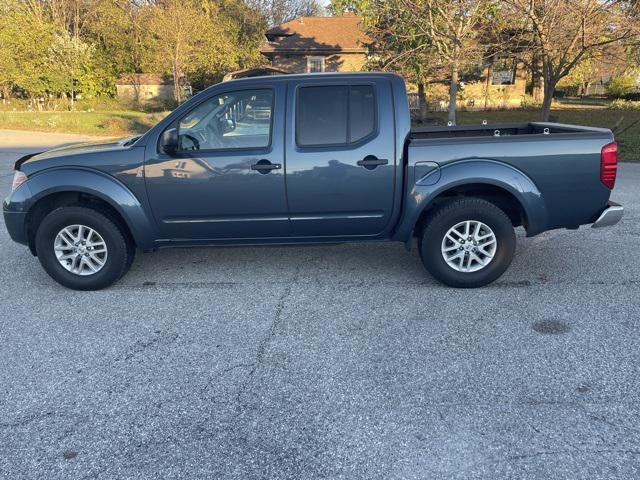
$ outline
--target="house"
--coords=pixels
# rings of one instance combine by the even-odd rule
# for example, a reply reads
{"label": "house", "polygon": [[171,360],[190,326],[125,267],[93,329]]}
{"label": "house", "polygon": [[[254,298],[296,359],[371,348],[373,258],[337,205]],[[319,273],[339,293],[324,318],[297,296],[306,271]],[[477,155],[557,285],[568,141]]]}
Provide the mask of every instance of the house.
{"label": "house", "polygon": [[161,75],[157,74],[126,74],[121,76],[116,83],[117,95],[120,98],[138,103],[148,103],[155,102],[159,100],[170,100],[173,98],[174,84],[172,80],[167,79]]}
{"label": "house", "polygon": [[363,69],[367,59],[367,51],[366,44],[368,40],[363,30],[362,19],[348,12],[341,16],[329,17],[301,17],[274,27],[268,30],[265,34],[267,42],[260,48],[260,52],[269,59],[271,66],[293,73],[333,72],[342,71],[359,71]]}
{"label": "house", "polygon": [[[346,13],[340,16],[330,17],[301,17],[272,28],[265,32],[266,41],[259,51],[269,60],[272,67],[291,73],[303,73],[349,71],[359,71],[365,68],[369,52],[367,46],[370,42],[363,28],[362,19],[351,13]],[[478,67],[479,79],[472,82],[465,83],[461,89],[461,106],[471,109],[519,107],[526,92],[527,82],[526,68],[513,57],[508,58],[497,58]],[[435,83],[429,96],[431,110],[446,109],[447,94],[445,85]],[[417,96],[410,94],[410,106],[417,108]],[[414,89],[409,85],[410,92]]]}

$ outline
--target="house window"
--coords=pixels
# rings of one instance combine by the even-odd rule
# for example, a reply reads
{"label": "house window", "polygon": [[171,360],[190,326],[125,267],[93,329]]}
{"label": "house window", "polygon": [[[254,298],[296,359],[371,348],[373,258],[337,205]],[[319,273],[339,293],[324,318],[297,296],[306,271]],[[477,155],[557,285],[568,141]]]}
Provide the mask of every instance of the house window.
{"label": "house window", "polygon": [[516,69],[516,63],[514,59],[506,58],[501,58],[493,63],[491,83],[494,85],[512,85],[515,83]]}
{"label": "house window", "polygon": [[308,56],[307,59],[307,73],[325,72],[325,57],[316,57]]}

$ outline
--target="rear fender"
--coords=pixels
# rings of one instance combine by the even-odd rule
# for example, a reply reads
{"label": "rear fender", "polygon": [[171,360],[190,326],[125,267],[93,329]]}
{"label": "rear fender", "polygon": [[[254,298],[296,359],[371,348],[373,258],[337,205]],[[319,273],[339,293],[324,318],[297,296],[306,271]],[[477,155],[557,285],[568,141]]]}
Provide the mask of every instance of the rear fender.
{"label": "rear fender", "polygon": [[412,237],[414,229],[423,211],[431,206],[433,201],[440,195],[455,187],[474,184],[485,184],[501,188],[514,196],[518,201],[526,216],[527,222],[527,236],[533,236],[545,230],[547,223],[547,213],[543,197],[533,181],[521,171],[509,165],[492,160],[484,159],[470,159],[449,163],[439,168],[435,168],[421,178],[415,178],[413,168],[409,167],[408,192],[405,198],[405,207],[402,219],[393,237],[394,240],[409,242]]}

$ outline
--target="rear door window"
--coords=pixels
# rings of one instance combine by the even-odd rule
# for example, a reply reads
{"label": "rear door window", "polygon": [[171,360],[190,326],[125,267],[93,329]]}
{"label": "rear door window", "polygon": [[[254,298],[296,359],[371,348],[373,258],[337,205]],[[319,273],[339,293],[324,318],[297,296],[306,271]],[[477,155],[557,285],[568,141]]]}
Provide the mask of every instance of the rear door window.
{"label": "rear door window", "polygon": [[350,143],[355,143],[372,134],[375,129],[375,100],[372,86],[350,86],[349,105],[349,121]]}
{"label": "rear door window", "polygon": [[358,142],[373,134],[376,129],[376,104],[373,86],[368,85],[353,86],[334,86],[302,87],[298,90],[296,117],[296,142],[298,146],[317,146],[346,145]]}

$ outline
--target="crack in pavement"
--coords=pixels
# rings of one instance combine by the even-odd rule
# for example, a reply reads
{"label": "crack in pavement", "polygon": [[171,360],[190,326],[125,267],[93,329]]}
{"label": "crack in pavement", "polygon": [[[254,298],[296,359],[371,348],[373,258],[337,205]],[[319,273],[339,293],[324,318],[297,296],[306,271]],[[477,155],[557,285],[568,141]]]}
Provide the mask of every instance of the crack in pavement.
{"label": "crack in pavement", "polygon": [[169,332],[164,332],[161,330],[154,331],[155,336],[147,340],[137,340],[128,350],[121,359],[128,362],[155,345],[168,345],[178,340],[179,334],[177,333],[170,334]]}
{"label": "crack in pavement", "polygon": [[12,422],[8,422],[0,423],[0,428],[6,429],[17,428],[23,426],[27,426],[35,422],[59,416],[61,416],[53,411],[48,411],[43,413],[38,412],[24,417],[16,420]]}
{"label": "crack in pavement", "polygon": [[549,455],[563,455],[586,454],[584,453],[593,454],[620,453],[628,455],[640,455],[640,450],[628,449],[577,449],[573,450],[556,450],[535,452],[527,454],[515,455],[509,456],[503,459],[496,459],[496,464],[502,460],[511,461],[516,460],[520,460]]}
{"label": "crack in pavement", "polygon": [[279,327],[282,322],[282,317],[286,301],[290,296],[294,285],[297,283],[300,271],[300,264],[299,262],[290,281],[285,287],[276,304],[274,316],[273,320],[264,338],[259,343],[257,349],[255,363],[253,361],[251,370],[248,372],[246,381],[242,383],[236,396],[236,400],[238,407],[238,416],[246,409],[246,405],[242,400],[242,398],[257,371],[263,363],[267,349],[271,341],[275,336]]}

